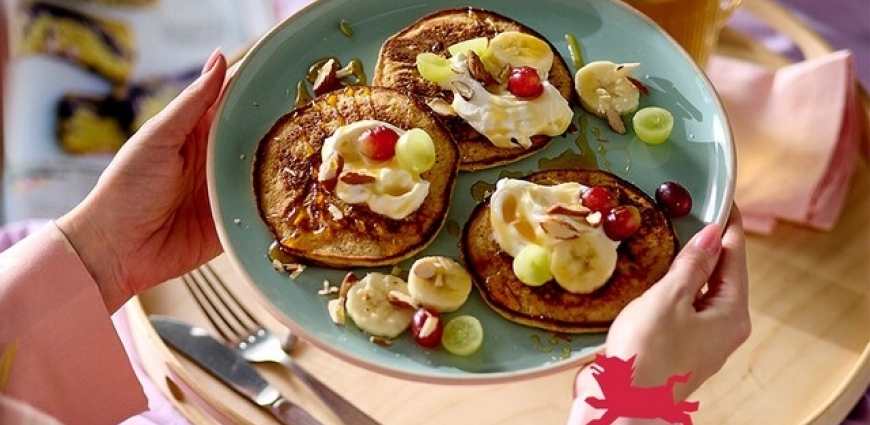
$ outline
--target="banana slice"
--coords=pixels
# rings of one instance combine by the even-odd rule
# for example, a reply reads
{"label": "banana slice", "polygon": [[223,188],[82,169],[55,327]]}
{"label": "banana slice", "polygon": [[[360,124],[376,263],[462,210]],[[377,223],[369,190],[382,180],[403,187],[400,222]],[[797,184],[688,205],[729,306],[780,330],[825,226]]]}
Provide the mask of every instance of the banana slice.
{"label": "banana slice", "polygon": [[472,282],[470,274],[458,263],[451,258],[439,256],[431,256],[418,259],[412,266],[408,278],[408,290],[412,298],[422,306],[442,313],[455,311],[463,305],[471,292]]}
{"label": "banana slice", "polygon": [[639,104],[640,91],[630,79],[631,73],[639,67],[639,63],[630,63],[618,64],[608,61],[598,61],[589,63],[578,70],[575,75],[575,89],[584,109],[595,115],[606,119],[613,130],[621,134],[625,133],[625,126],[620,117],[635,112]]}
{"label": "banana slice", "polygon": [[488,70],[494,75],[499,75],[501,70],[507,65],[514,67],[528,66],[536,69],[541,79],[546,79],[554,59],[554,55],[548,43],[532,35],[513,31],[498,34],[490,40],[488,48],[484,54],[482,59]]}
{"label": "banana slice", "polygon": [[363,279],[353,284],[348,291],[345,305],[347,314],[360,329],[372,335],[388,338],[394,338],[401,334],[410,325],[414,313],[413,309],[397,306],[389,302],[389,292],[398,291],[408,295],[408,285],[400,277],[374,272],[367,274]]}
{"label": "banana slice", "polygon": [[579,294],[588,294],[603,286],[607,282],[614,271],[617,260],[616,243],[602,234],[587,232],[574,239],[563,241],[555,245],[551,259],[551,269],[557,283],[567,291]]}

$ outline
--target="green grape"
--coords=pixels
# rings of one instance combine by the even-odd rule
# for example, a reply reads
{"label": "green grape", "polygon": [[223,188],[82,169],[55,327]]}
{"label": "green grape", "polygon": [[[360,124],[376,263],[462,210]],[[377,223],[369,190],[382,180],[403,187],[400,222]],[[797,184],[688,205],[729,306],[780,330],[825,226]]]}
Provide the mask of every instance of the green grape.
{"label": "green grape", "polygon": [[451,76],[452,72],[449,60],[442,56],[429,52],[424,52],[417,55],[416,60],[416,66],[421,76],[427,80],[437,84],[443,83]]}
{"label": "green grape", "polygon": [[455,56],[460,53],[464,53],[470,50],[474,51],[479,57],[484,55],[488,47],[489,41],[487,37],[479,37],[459,42],[448,47],[448,51],[450,52],[451,56]]}
{"label": "green grape", "polygon": [[637,111],[632,120],[635,133],[642,142],[654,145],[661,144],[669,138],[673,128],[674,122],[674,117],[668,110],[658,107],[646,107]]}
{"label": "green grape", "polygon": [[441,343],[447,351],[455,355],[464,356],[470,355],[478,351],[483,342],[484,332],[481,322],[476,317],[469,315],[460,315],[449,320],[444,327],[441,339]]}
{"label": "green grape", "polygon": [[513,261],[512,266],[514,272],[518,279],[525,284],[531,286],[540,286],[554,278],[551,269],[551,253],[539,245],[533,244],[529,244],[524,247],[516,256]]}
{"label": "green grape", "polygon": [[419,128],[414,128],[404,133],[397,142],[395,148],[395,154],[401,166],[408,171],[419,174],[429,170],[433,167],[436,161],[436,152],[434,143],[427,132]]}

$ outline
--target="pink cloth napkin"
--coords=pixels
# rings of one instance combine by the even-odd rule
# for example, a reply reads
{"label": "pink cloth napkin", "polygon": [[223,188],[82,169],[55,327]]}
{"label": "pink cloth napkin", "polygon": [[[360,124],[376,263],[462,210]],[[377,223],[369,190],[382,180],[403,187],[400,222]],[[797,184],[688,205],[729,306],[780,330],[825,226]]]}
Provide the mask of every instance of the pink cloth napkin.
{"label": "pink cloth napkin", "polygon": [[725,57],[712,57],[707,73],[722,100],[733,130],[737,153],[737,180],[735,199],[742,211],[747,231],[763,234],[771,234],[779,221],[787,221],[820,230],[830,230],[835,226],[843,207],[856,163],[859,141],[865,135],[863,110],[860,106],[853,74],[852,54],[848,51],[837,51],[819,58],[774,70],[763,66]]}

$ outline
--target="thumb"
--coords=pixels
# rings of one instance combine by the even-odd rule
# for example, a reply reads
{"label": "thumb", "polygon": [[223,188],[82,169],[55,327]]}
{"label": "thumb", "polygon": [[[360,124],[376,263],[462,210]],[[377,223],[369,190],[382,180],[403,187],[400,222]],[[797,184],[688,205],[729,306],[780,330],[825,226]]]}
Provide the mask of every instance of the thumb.
{"label": "thumb", "polygon": [[680,299],[687,299],[691,302],[694,301],[702,287],[706,284],[716,267],[722,245],[720,227],[714,223],[706,226],[691,238],[687,244],[683,247],[674,260],[667,274],[659,284],[653,286],[653,288],[659,287],[660,290],[666,290]]}
{"label": "thumb", "polygon": [[[140,132],[145,137],[139,137],[143,143],[157,145],[181,145],[185,140],[187,135],[193,131],[216,101],[221,93],[227,68],[226,58],[217,49],[206,63],[201,76],[186,88],[164,108],[164,110],[146,123]],[[161,137],[148,137],[160,134]]]}

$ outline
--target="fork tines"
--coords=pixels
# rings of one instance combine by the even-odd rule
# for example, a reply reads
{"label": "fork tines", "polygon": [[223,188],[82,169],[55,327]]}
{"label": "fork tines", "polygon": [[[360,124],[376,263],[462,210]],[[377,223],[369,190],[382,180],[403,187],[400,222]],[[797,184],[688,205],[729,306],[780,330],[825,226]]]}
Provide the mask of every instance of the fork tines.
{"label": "fork tines", "polygon": [[259,327],[258,322],[229,289],[226,284],[218,275],[210,265],[206,264],[201,267],[181,277],[183,281],[199,306],[204,313],[214,329],[226,342],[235,343],[251,333]]}

